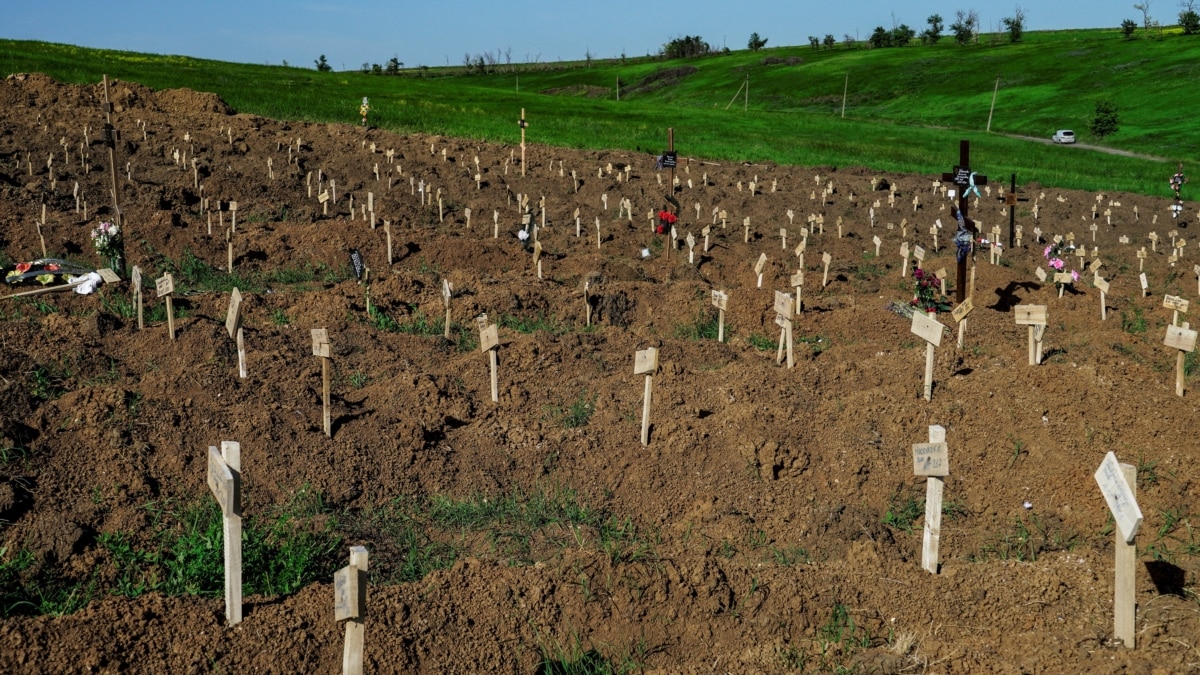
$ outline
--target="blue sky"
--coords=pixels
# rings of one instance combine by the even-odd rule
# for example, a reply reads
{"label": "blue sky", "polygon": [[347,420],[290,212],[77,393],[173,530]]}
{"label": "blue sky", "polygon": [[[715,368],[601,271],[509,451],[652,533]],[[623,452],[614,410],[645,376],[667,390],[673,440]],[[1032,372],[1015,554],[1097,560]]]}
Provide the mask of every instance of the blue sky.
{"label": "blue sky", "polygon": [[[512,62],[582,59],[589,50],[594,57],[644,56],[674,37],[697,34],[715,47],[744,48],[752,31],[769,40],[767,47],[806,44],[809,35],[856,35],[865,40],[875,27],[904,23],[920,32],[931,14],[939,13],[949,25],[957,9],[976,9],[985,32],[999,26],[1018,4],[1025,10],[1027,30],[1118,26],[1123,19],[1143,20],[1132,0],[1069,0],[1039,3],[851,0],[760,0],[751,4],[714,0],[675,1],[579,0],[475,0],[311,1],[147,0],[104,2],[69,0],[13,0],[3,12],[0,37],[253,63],[310,67],[321,53],[335,69],[355,69],[365,62],[383,64],[394,56],[407,66],[461,65],[465,54],[510,52]],[[1175,24],[1179,8],[1175,0],[1159,0],[1152,4],[1151,16],[1165,25]]]}

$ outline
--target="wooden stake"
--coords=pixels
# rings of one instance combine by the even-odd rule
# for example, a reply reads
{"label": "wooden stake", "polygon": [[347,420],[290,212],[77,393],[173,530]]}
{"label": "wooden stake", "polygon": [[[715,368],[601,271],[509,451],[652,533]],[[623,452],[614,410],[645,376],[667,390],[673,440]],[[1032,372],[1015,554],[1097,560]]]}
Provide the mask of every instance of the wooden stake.
{"label": "wooden stake", "polygon": [[225,583],[225,612],[228,626],[234,626],[241,622],[243,613],[242,598],[242,526],[240,496],[241,486],[240,443],[222,440],[220,452],[214,445],[208,448],[207,484],[222,509]]}
{"label": "wooden stake", "polygon": [[940,346],[944,326],[933,317],[916,308],[913,312],[911,331],[926,341],[927,345],[923,396],[927,401],[931,400],[935,347]]}
{"label": "wooden stake", "polygon": [[175,331],[173,311],[172,295],[174,291],[174,287],[173,276],[167,272],[164,276],[156,280],[156,287],[157,297],[161,298],[165,296],[166,300],[170,340],[175,341]]}
{"label": "wooden stake", "polygon": [[727,308],[728,296],[725,292],[717,290],[712,290],[712,305],[717,308],[719,313],[718,334],[718,342],[724,342],[724,334],[725,312]]}
{"label": "wooden stake", "polygon": [[334,576],[335,604],[335,621],[345,620],[345,641],[343,659],[343,675],[363,675],[364,620],[367,613],[366,606],[366,592],[368,584],[369,554],[364,546],[351,547],[349,565],[337,571]]}
{"label": "wooden stake", "polygon": [[929,430],[929,443],[913,445],[914,472],[919,476],[923,475],[927,477],[927,493],[922,552],[922,568],[935,575],[939,573],[939,551],[944,481],[944,477],[948,475],[948,449],[946,443],[946,429],[940,425],[930,425]]}
{"label": "wooden stake", "polygon": [[635,374],[645,374],[644,400],[640,439],[643,446],[648,445],[649,435],[650,416],[653,382],[653,376],[658,366],[658,348],[651,347],[645,350],[638,351],[635,356]]}
{"label": "wooden stake", "polygon": [[313,355],[321,359],[322,367],[323,425],[324,432],[330,439],[332,436],[330,398],[330,372],[329,363],[331,356],[331,348],[326,328],[311,329]]}
{"label": "wooden stake", "polygon": [[247,376],[246,353],[245,355],[243,328],[239,326],[236,335],[236,342],[238,354],[239,372],[239,377],[244,380]]}
{"label": "wooden stake", "polygon": [[[492,324],[482,326],[480,335],[481,351],[489,354],[490,375],[491,389],[491,398],[493,403],[498,403],[498,377],[497,373],[498,361],[497,355],[498,343],[498,328],[496,324]],[[486,323],[486,317],[482,320]]]}
{"label": "wooden stake", "polygon": [[450,283],[443,277],[443,287],[442,292],[445,309],[444,334],[443,335],[446,340],[450,340],[451,312],[451,306],[452,288]]}
{"label": "wooden stake", "polygon": [[138,331],[144,330],[142,278],[140,268],[135,265],[132,269],[131,276],[134,300],[137,308],[137,315]]}
{"label": "wooden stake", "polygon": [[1114,598],[1114,637],[1128,648],[1135,648],[1136,590],[1135,578],[1136,558],[1136,535],[1144,518],[1136,500],[1137,469],[1134,465],[1118,462],[1114,453],[1109,451],[1094,476],[1116,523],[1114,563],[1115,571]]}

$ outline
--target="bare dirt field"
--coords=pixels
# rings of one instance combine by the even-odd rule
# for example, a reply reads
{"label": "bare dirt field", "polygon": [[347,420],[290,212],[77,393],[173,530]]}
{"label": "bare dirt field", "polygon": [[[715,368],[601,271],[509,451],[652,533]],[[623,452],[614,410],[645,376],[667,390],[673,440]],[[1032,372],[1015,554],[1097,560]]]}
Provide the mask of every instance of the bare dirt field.
{"label": "bare dirt field", "polygon": [[[948,330],[935,355],[932,401],[922,398],[927,345],[888,303],[909,304],[914,281],[902,275],[901,243],[926,248],[925,270],[954,269],[949,202],[927,176],[878,174],[865,167],[746,166],[687,158],[687,130],[679,130],[678,249],[646,217],[665,206],[667,177],[648,155],[529,146],[523,176],[518,146],[236,115],[215,95],[110,82],[127,262],[140,267],[147,286],[145,330],[129,310],[130,283],[0,301],[0,540],[6,598],[0,628],[0,670],[7,672],[338,672],[343,628],[334,620],[332,574],[354,544],[372,551],[365,656],[368,672],[561,672],[562,662],[644,672],[1184,672],[1200,668],[1198,491],[1195,382],[1175,395],[1176,350],[1165,346],[1165,294],[1196,300],[1195,203],[1173,221],[1167,199],[1021,185],[1016,217],[1024,241],[993,265],[985,248],[975,254],[974,304],[960,349],[950,313],[937,315]],[[88,233],[113,215],[101,86],[66,86],[35,74],[0,82],[0,245],[9,265],[42,256],[42,235],[49,255],[101,267]],[[321,577],[283,595],[247,594],[243,623],[226,627],[221,589],[166,594],[167,580],[127,571],[168,569],[128,551],[154,551],[186,505],[213,504],[205,479],[208,446],[240,441],[247,520],[308,500],[308,532],[338,537]],[[1137,649],[1118,647],[1113,636],[1114,526],[1093,475],[1107,451],[1138,468]],[[913,475],[912,444],[927,442],[930,425],[944,425],[949,453],[938,575],[921,569],[925,479]],[[1090,271],[1062,295],[1034,275],[1044,265],[1042,240],[1071,233],[1110,284],[1105,322]],[[248,377],[239,378],[236,346],[224,330],[229,294],[194,280],[224,277],[231,212],[216,212],[216,201],[237,203],[233,271],[256,282],[241,305]],[[777,364],[774,301],[798,269],[805,228],[803,307],[795,319],[795,368]],[[548,516],[449,526],[436,505],[503,503]],[[310,328],[327,328],[332,350],[332,439],[323,433],[321,363],[312,354]],[[1015,305],[1048,305],[1042,365],[1028,365],[1026,327],[1015,324]],[[636,351],[658,348],[648,446],[639,442],[645,377],[633,373]],[[497,404],[474,318],[483,312],[499,326]],[[1008,220],[996,177],[970,213],[989,231]],[[177,274],[176,341],[172,341],[152,281],[166,270]],[[541,245],[542,278],[518,237],[524,196]],[[16,590],[37,583],[44,589],[76,588],[75,600],[48,607]],[[724,344],[713,339],[712,290],[728,292]],[[451,284],[452,338],[443,338],[443,279]],[[401,572],[434,550],[444,563],[405,577]],[[362,251],[370,289],[351,273],[349,250]],[[415,544],[395,535],[397,520],[420,526]],[[946,137],[946,170],[958,159],[958,138]],[[385,220],[389,220],[395,261],[388,265]],[[1175,263],[1167,252],[1180,237],[1187,242]],[[378,227],[361,210],[371,199]],[[766,254],[760,288],[754,266]]]}

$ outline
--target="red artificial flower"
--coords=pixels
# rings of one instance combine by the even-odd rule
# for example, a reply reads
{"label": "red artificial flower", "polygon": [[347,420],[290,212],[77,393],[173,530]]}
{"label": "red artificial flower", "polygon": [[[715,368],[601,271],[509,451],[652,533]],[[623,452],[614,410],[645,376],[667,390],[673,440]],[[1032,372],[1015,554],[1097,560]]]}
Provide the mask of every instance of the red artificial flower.
{"label": "red artificial flower", "polygon": [[21,263],[17,263],[16,267],[16,271],[21,274],[28,272],[31,268],[31,264],[27,262],[23,262]]}
{"label": "red artificial flower", "polygon": [[50,263],[45,266],[45,270],[49,272],[57,272],[61,269],[59,265]]}

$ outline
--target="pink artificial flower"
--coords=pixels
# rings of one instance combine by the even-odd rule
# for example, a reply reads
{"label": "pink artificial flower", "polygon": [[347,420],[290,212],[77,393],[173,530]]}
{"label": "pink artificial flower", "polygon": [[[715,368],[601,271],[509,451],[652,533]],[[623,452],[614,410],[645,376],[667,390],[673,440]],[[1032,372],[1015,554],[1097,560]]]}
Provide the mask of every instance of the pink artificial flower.
{"label": "pink artificial flower", "polygon": [[1052,258],[1049,262],[1050,266],[1057,270],[1062,270],[1064,266],[1064,261],[1058,258]]}
{"label": "pink artificial flower", "polygon": [[1051,246],[1048,246],[1044,249],[1043,256],[1048,258],[1051,252],[1052,248]]}
{"label": "pink artificial flower", "polygon": [[1073,282],[1075,282],[1079,281],[1080,276],[1078,272],[1076,270],[1072,270],[1071,273],[1072,278]]}

